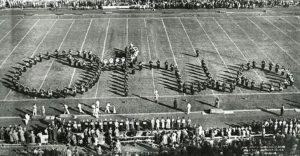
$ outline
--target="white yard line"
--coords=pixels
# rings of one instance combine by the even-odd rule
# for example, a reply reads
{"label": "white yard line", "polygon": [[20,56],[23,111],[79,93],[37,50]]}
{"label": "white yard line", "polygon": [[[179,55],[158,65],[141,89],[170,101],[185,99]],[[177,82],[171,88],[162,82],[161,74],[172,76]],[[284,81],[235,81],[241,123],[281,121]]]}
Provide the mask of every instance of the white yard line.
{"label": "white yard line", "polygon": [[[217,24],[219,26],[229,39],[234,45],[238,51],[239,51],[242,56],[243,56],[244,60],[248,62],[249,60],[244,54],[241,50],[232,39],[229,35],[219,23],[215,18],[213,18],[214,20]],[[258,71],[254,71],[256,75],[257,75],[260,80],[261,82],[262,80],[261,76],[256,72]]]}
{"label": "white yard line", "polygon": [[8,59],[16,49],[19,45],[21,42],[22,44],[22,42],[27,36],[35,26],[40,20],[38,19],[31,27],[27,32],[21,39],[17,44],[7,56],[3,62],[1,63],[0,68],[1,69]]}
{"label": "white yard line", "polygon": [[2,22],[3,24],[5,20],[2,20],[0,24],[1,26]]}
{"label": "white yard line", "polygon": [[[148,53],[150,60],[152,60],[151,56],[151,52],[150,47],[148,34],[147,25],[145,18],[144,17],[144,21],[146,32],[147,43]],[[154,74],[153,70],[151,70],[152,80],[154,91],[156,90],[154,78]]]}
{"label": "white yard line", "polygon": [[[109,17],[108,23],[106,28],[106,32],[104,41],[103,46],[101,57],[101,61],[103,61],[105,51],[107,38],[108,34],[108,31],[110,23],[110,19]],[[94,98],[97,98],[98,89],[100,81],[98,81],[96,87],[95,95]]]}
{"label": "white yard line", "polygon": [[[181,20],[181,18],[179,18],[179,20],[185,33],[188,38],[190,44],[193,50],[193,52],[194,54],[196,50],[187,32]],[[197,59],[196,59],[200,66],[201,66],[201,63],[198,57]],[[211,89],[213,95],[215,95],[214,90]]]}
{"label": "white yard line", "polygon": [[[196,19],[201,28],[205,33],[205,34],[213,46],[215,50],[218,54],[223,63],[227,69],[228,73],[229,71],[230,73],[229,68],[225,62],[218,49],[214,43],[211,39],[202,25],[199,21],[197,17]],[[242,93],[243,93],[239,87],[238,86],[238,90]]]}
{"label": "white yard line", "polygon": [[[253,43],[255,44],[253,45],[255,45],[257,49],[261,49],[257,44],[250,36],[240,25],[236,22],[235,21],[232,17],[231,20],[234,24],[236,24],[240,29],[240,31],[241,29],[243,33],[246,34],[247,38]],[[272,62],[274,65],[274,61],[262,51],[260,52],[270,61],[268,62]],[[296,86],[292,86],[298,91],[300,91]]]}
{"label": "white yard line", "polygon": [[[94,20],[92,18],[89,23],[89,25],[87,29],[86,33],[84,37],[84,39],[80,48],[80,50],[81,52],[83,48],[86,41],[86,39],[90,29],[92,21]],[[76,68],[74,68],[73,71],[70,82],[69,81],[68,88],[70,88],[74,78],[76,72]]]}
{"label": "white yard line", "polygon": [[291,23],[287,20],[285,18],[281,17],[282,18],[279,18],[283,20],[291,26],[297,31],[299,31],[300,29],[300,28],[296,27],[295,25]]}
{"label": "white yard line", "polygon": [[264,17],[265,20],[277,29],[283,34],[289,38],[297,44],[300,45],[300,43],[292,38],[290,37],[291,36],[286,33],[281,29],[271,22],[269,19],[265,18]]}
{"label": "white yard line", "polygon": [[[51,26],[44,36],[35,49],[32,54],[31,57],[33,57],[37,51],[40,46],[44,41],[49,32],[50,32],[57,21],[56,19],[55,22],[53,22],[52,26]],[[12,91],[11,88],[8,93],[5,97],[6,99]]]}
{"label": "white yard line", "polygon": [[[300,95],[300,92],[275,92],[271,93],[267,92],[260,93],[262,92],[258,92],[254,93],[219,93],[211,94],[193,95],[170,95],[160,96],[160,98],[169,98],[192,97],[197,97],[222,96],[250,96],[269,95]],[[139,96],[141,97],[136,96],[133,96],[129,97],[95,97],[89,98],[91,97],[82,98],[84,97],[78,98],[73,98],[55,99],[56,98],[50,99],[18,99],[4,100],[0,100],[0,102],[15,102],[34,101],[51,101],[70,100],[85,100],[104,99],[132,99],[149,98],[153,98],[156,96]]]}
{"label": "white yard line", "polygon": [[[45,75],[43,80],[39,88],[39,91],[41,89],[48,75],[55,60],[56,59],[53,59],[47,71],[46,75]],[[69,27],[69,28],[62,41],[57,50],[59,51],[62,46],[64,42],[72,27],[75,21],[76,20],[73,20],[70,26]]]}
{"label": "white yard line", "polygon": [[128,19],[127,17],[126,22],[126,47],[129,43],[127,42],[129,42],[128,37],[129,39],[129,31],[128,33],[129,29],[128,26],[129,28]]}
{"label": "white yard line", "polygon": [[13,31],[16,27],[23,19],[20,20],[15,24],[13,28],[8,31],[0,40],[1,43],[2,41],[5,37],[7,37],[8,34]]}
{"label": "white yard line", "polygon": [[299,67],[300,65],[300,63],[296,60],[284,49],[274,40],[260,27],[248,17],[245,17],[252,23],[262,32],[271,40],[283,51],[289,56],[292,61],[294,61],[294,63],[296,63]]}
{"label": "white yard line", "polygon": [[164,23],[163,18],[161,18],[162,23],[165,31],[166,35],[170,48],[171,51],[173,55],[174,62],[176,66],[177,68],[178,66],[175,55],[173,51],[173,49],[170,41],[169,36]]}
{"label": "white yard line", "polygon": [[[179,114],[186,114],[186,112],[182,112],[182,111],[180,112],[162,112],[144,113],[131,113],[113,114],[104,114],[106,113],[99,114],[99,117],[112,116],[138,116],[155,115],[162,115]],[[260,112],[263,110],[259,109],[245,109],[241,110],[224,110],[224,112],[242,113],[245,112]],[[0,119],[23,119],[19,116],[2,116]],[[92,117],[91,115],[83,114],[71,114],[78,117]],[[205,115],[207,114],[203,111],[192,111],[191,114],[201,114]],[[284,110],[287,111],[294,111],[297,109],[295,108],[288,108]],[[266,109],[264,110],[271,111],[279,111],[282,109]],[[53,118],[56,116],[47,116]],[[208,114],[211,115],[215,115],[213,114]],[[226,114],[229,115],[233,115],[231,114]],[[227,115],[225,114],[224,114],[222,115]]]}

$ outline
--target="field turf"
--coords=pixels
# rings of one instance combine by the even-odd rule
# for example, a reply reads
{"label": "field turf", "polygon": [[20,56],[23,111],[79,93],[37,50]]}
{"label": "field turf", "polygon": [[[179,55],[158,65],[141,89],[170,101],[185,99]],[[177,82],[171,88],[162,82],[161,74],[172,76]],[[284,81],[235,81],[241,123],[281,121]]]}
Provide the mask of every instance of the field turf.
{"label": "field turf", "polygon": [[[262,16],[256,15],[246,16],[230,15],[219,17],[196,17],[192,16],[182,17],[162,17],[156,16],[152,17],[126,18],[91,18],[87,16],[79,18],[71,15],[58,18],[43,16],[35,16],[24,18],[13,17],[9,18],[0,17],[0,76],[2,83],[0,83],[0,116],[18,116],[31,112],[32,106],[35,102],[39,106],[45,105],[47,114],[59,114],[63,111],[62,103],[67,103],[71,109],[71,113],[78,114],[76,106],[79,102],[84,104],[84,110],[91,111],[91,106],[96,100],[100,100],[101,107],[105,107],[107,101],[116,106],[117,112],[131,114],[138,113],[175,112],[185,110],[187,100],[192,104],[192,111],[198,111],[213,108],[214,97],[221,97],[221,109],[236,110],[266,108],[279,108],[283,103],[288,108],[300,108],[300,102],[300,68],[300,56],[299,52],[300,46],[300,20],[298,16]],[[254,60],[258,62],[264,60],[282,65],[290,69],[295,76],[295,85],[281,92],[271,93],[237,87],[233,93],[223,92],[208,89],[193,96],[176,92],[176,80],[174,74],[169,71],[145,68],[134,75],[129,75],[129,97],[123,97],[121,75],[118,71],[107,71],[103,72],[98,83],[94,87],[84,94],[62,99],[36,99],[13,91],[5,85],[10,71],[28,57],[41,53],[52,52],[56,49],[63,50],[91,50],[101,58],[110,58],[116,49],[122,50],[131,42],[140,49],[139,61],[147,63],[151,59],[154,63],[158,58],[162,63],[166,60],[178,66],[184,81],[204,80],[205,76],[200,66],[201,58],[206,61],[209,69],[214,77],[219,80],[224,81],[234,76],[234,71],[239,64]],[[83,70],[73,68],[62,64],[54,59],[44,61],[23,74],[20,81],[28,86],[36,88],[53,89],[71,86],[84,75]],[[274,80],[279,78],[269,73],[256,70],[245,74],[256,82]],[[172,103],[174,98],[179,98],[179,109],[172,109]],[[160,103],[154,103],[154,90],[158,90],[160,97]],[[200,49],[200,58],[195,57],[195,49]]]}

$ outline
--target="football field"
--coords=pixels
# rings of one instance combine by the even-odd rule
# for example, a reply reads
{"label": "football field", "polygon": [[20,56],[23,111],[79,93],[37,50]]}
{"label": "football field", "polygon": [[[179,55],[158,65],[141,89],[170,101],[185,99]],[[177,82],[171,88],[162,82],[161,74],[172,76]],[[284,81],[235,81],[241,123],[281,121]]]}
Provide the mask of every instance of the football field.
{"label": "football field", "polygon": [[[47,114],[56,115],[63,112],[63,103],[69,104],[71,114],[78,114],[77,103],[83,103],[83,109],[91,113],[91,105],[98,99],[103,109],[108,101],[116,106],[117,112],[127,114],[143,113],[176,112],[185,110],[187,100],[192,106],[192,111],[199,111],[213,108],[214,99],[218,96],[221,100],[220,108],[227,110],[240,110],[274,108],[280,108],[283,103],[286,108],[300,108],[300,20],[298,16],[244,16],[230,15],[222,17],[199,17],[194,16],[180,17],[150,17],[92,18],[88,17],[80,18],[69,16],[62,18],[51,18],[40,16],[28,18],[0,18],[0,76],[1,80],[0,87],[0,116],[22,116],[26,113],[31,113],[32,105],[36,103],[38,107],[45,105]],[[122,73],[118,71],[106,71],[102,73],[98,82],[93,88],[83,94],[79,94],[74,97],[46,99],[35,98],[16,92],[9,87],[11,71],[29,57],[42,53],[66,50],[90,50],[103,59],[109,59],[116,50],[122,50],[131,42],[138,47],[140,52],[138,59],[146,64],[144,70],[136,71],[135,75],[130,74],[128,79],[129,93],[128,97],[123,96],[123,86]],[[164,61],[177,65],[184,81],[192,82],[197,81],[204,81],[206,77],[200,65],[201,59],[205,60],[209,70],[215,79],[226,82],[234,78],[239,65],[255,60],[259,67],[261,61],[271,62],[290,69],[295,78],[295,84],[281,92],[267,92],[238,87],[232,93],[209,89],[200,92],[193,95],[186,95],[177,91],[177,85],[174,73],[163,69],[156,69],[150,70],[147,65],[150,60],[155,63],[158,58],[163,66]],[[21,76],[20,82],[31,88],[42,88],[46,90],[73,86],[79,80],[83,79],[86,71],[65,65],[53,58],[49,60],[44,60],[31,68]],[[284,79],[276,74],[255,69],[244,73],[248,78],[255,80],[257,86],[261,81],[270,82],[277,82]],[[160,96],[159,103],[154,103],[154,90],[158,90]],[[173,98],[179,99],[179,109],[173,109]],[[200,57],[195,57],[196,48],[200,53]]]}

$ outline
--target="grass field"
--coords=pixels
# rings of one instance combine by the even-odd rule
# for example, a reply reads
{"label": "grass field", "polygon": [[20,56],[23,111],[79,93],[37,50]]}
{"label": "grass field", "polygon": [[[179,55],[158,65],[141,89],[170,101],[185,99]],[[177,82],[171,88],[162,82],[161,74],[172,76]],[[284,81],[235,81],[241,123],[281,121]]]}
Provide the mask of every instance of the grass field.
{"label": "grass field", "polygon": [[[84,94],[64,99],[36,99],[13,91],[6,87],[4,83],[0,83],[0,116],[16,116],[31,112],[32,106],[35,102],[38,106],[45,105],[47,114],[59,114],[63,109],[61,103],[67,103],[71,109],[71,113],[78,114],[76,107],[78,102],[85,103],[84,109],[90,111],[92,103],[99,99],[103,108],[108,101],[115,105],[119,113],[135,113],[172,112],[185,110],[186,102],[179,100],[179,110],[172,109],[173,98],[186,99],[192,104],[192,112],[211,108],[215,97],[221,97],[221,109],[241,109],[278,108],[284,103],[286,107],[295,108],[300,108],[300,56],[299,52],[300,46],[300,20],[298,16],[249,16],[203,17],[162,17],[140,18],[75,18],[70,15],[70,17],[60,18],[46,18],[38,15],[33,18],[0,18],[0,73],[1,81],[5,82],[10,70],[24,59],[39,53],[51,52],[56,49],[63,50],[91,50],[101,58],[109,58],[112,54],[114,49],[123,49],[130,42],[139,47],[140,53],[139,60],[147,63],[150,59],[155,63],[157,59],[178,65],[184,81],[204,80],[204,73],[200,69],[200,59],[205,59],[212,74],[215,78],[224,81],[232,76],[234,68],[239,64],[254,60],[258,62],[264,60],[283,65],[291,70],[295,77],[295,85],[281,92],[272,93],[256,91],[238,87],[233,93],[223,92],[208,89],[193,96],[184,96],[176,91],[176,80],[173,73],[163,70],[150,70],[146,68],[129,77],[129,97],[123,97],[120,88],[120,73],[112,71],[107,71],[102,74],[99,81],[94,87]],[[49,87],[53,89],[71,86],[76,80],[81,79],[82,70],[72,68],[51,59],[42,62],[32,68],[22,76],[21,81],[31,87],[48,89]],[[273,75],[257,70],[246,74],[258,82],[262,80],[267,81],[277,78]],[[153,102],[154,90],[158,90],[161,97],[158,104]],[[196,48],[200,50],[200,58],[194,57]]]}

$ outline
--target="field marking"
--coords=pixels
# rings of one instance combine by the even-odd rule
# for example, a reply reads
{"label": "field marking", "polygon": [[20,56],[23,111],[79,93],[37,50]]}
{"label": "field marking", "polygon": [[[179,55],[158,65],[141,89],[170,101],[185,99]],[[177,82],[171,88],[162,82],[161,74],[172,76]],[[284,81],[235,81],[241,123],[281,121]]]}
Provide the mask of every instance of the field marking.
{"label": "field marking", "polygon": [[16,26],[24,19],[19,20],[16,24],[15,24],[13,28],[8,31],[0,40],[1,43],[2,41],[6,36],[7,38],[7,36],[10,32],[16,28]]}
{"label": "field marking", "polygon": [[[184,31],[187,37],[192,48],[194,53],[195,53],[196,50],[187,32],[184,25],[183,24],[181,20],[181,18],[179,18],[179,20]],[[197,59],[197,61],[200,65],[201,67],[201,63],[198,57],[197,57],[196,61]],[[213,95],[215,95],[214,91],[215,90],[211,89]]]}
{"label": "field marking", "polygon": [[3,24],[5,20],[2,20],[0,24],[1,26],[2,22]]}
{"label": "field marking", "polygon": [[[222,94],[222,93],[209,94],[191,95],[163,95],[159,97],[162,98],[169,98],[192,97],[205,97],[214,96],[212,97],[219,96],[247,96],[272,95],[300,95],[300,92],[272,92],[274,93],[266,92],[247,93],[241,92],[243,93],[226,93]],[[140,96],[122,97],[110,97],[106,96],[108,97],[96,97],[88,98],[90,97],[82,98],[62,98],[54,99],[56,98],[50,99],[41,99],[41,98],[34,100],[36,99],[18,99],[4,100],[0,100],[0,102],[16,102],[35,101],[51,101],[70,100],[85,100],[104,99],[134,99],[149,98],[153,98],[156,96]]]}
{"label": "field marking", "polygon": [[173,51],[173,49],[169,38],[168,33],[165,26],[163,19],[162,17],[161,19],[166,35],[170,48],[171,51],[173,55],[174,62],[176,66],[177,68],[178,66],[175,55]]}
{"label": "field marking", "polygon": [[[232,39],[229,35],[219,23],[215,18],[213,18],[214,20],[217,24],[219,26],[229,39],[234,45],[243,57],[245,61],[247,61],[248,63],[249,60],[244,54],[241,50]],[[262,79],[260,75],[258,74],[256,70],[254,70],[255,74],[257,75],[260,80],[261,82],[262,80]]]}
{"label": "field marking", "polygon": [[129,42],[128,37],[129,39],[129,31],[128,33],[129,29],[128,26],[129,28],[128,19],[127,17],[126,19],[126,47],[129,43],[127,42]]}
{"label": "field marking", "polygon": [[[146,35],[147,41],[148,52],[150,60],[152,60],[151,55],[151,51],[149,42],[148,31],[147,27],[148,29],[147,25],[146,20],[144,17],[144,22],[146,31]],[[153,70],[151,70],[152,80],[154,91],[156,90],[154,77],[154,73]]]}
{"label": "field marking", "polygon": [[19,44],[23,42],[23,41],[31,31],[36,25],[40,20],[38,19],[31,27],[27,32],[21,39],[17,44],[8,55],[1,64],[0,66],[0,70],[1,69],[8,59],[16,49],[19,45]]}
{"label": "field marking", "polygon": [[[93,21],[92,17],[89,23],[89,25],[87,29],[86,33],[84,37],[84,39],[80,48],[80,50],[81,52],[86,41],[86,39],[90,29],[92,21]],[[70,88],[74,78],[76,72],[76,68],[74,68],[73,71],[70,82],[69,81],[68,88]]]}
{"label": "field marking", "polygon": [[[207,37],[211,43],[218,54],[223,63],[227,69],[228,73],[229,71],[230,73],[229,68],[225,62],[218,49],[214,43],[211,39],[202,25],[199,21],[197,17],[195,17],[202,30],[204,31]],[[239,87],[238,86],[238,90],[242,93],[243,93]]]}
{"label": "field marking", "polygon": [[264,19],[274,27],[280,31],[282,33],[293,41],[297,44],[300,45],[300,43],[292,38],[290,37],[291,36],[286,33],[281,29],[274,24],[268,19],[266,18],[262,18]]}
{"label": "field marking", "polygon": [[[180,114],[186,114],[186,111],[178,111],[174,112],[165,112],[141,113],[115,113],[117,114],[110,113],[112,114],[101,113],[100,112],[99,117],[112,116],[135,116],[160,115]],[[261,110],[263,109],[244,109],[240,110],[222,110],[225,112],[241,113],[246,112],[265,112]],[[1,116],[0,119],[23,119],[19,116]],[[211,115],[216,115],[214,114],[208,114],[204,112],[206,111],[191,111],[190,114],[194,114]],[[94,119],[94,116],[86,114],[71,114],[77,117],[93,117]],[[288,111],[294,111],[298,108],[286,108],[283,110]],[[271,111],[281,111],[281,109],[277,108],[279,109],[266,109],[264,110]],[[218,115],[234,115],[232,114],[228,114],[223,113]],[[53,118],[56,116],[50,116],[52,115],[48,116]],[[38,116],[42,117],[39,115],[38,115]],[[31,119],[34,120],[36,119]]]}
{"label": "field marking", "polygon": [[299,67],[300,65],[298,61],[297,61],[285,50],[274,40],[260,27],[248,17],[245,17],[252,23],[262,32],[271,40],[283,51],[289,56],[291,60],[295,62]]}
{"label": "field marking", "polygon": [[[255,45],[257,49],[261,49],[254,40],[255,39],[252,39],[248,33],[233,19],[233,18],[232,16],[231,21],[239,27],[247,37],[250,41],[253,41],[251,42],[255,44],[253,45]],[[264,51],[259,50],[264,56],[265,54],[265,56],[268,60],[274,64],[274,61],[267,55],[263,52]],[[293,85],[294,88],[299,92],[300,91],[297,87]]]}
{"label": "field marking", "polygon": [[[38,19],[32,26],[28,31],[17,44],[10,53],[5,59],[0,66],[1,69],[4,64],[12,54],[19,45],[22,41],[23,43],[24,38],[26,38],[26,37],[31,31],[40,20]],[[11,92],[11,89],[10,89],[6,96],[5,95],[4,100],[6,100],[8,96]]]}
{"label": "field marking", "polygon": [[[109,17],[108,23],[106,27],[106,32],[104,40],[102,52],[101,57],[101,61],[103,61],[105,51],[107,38],[108,34],[108,30],[110,23],[110,19]],[[96,89],[94,98],[97,98],[97,94],[100,81],[98,80],[96,87]]]}
{"label": "field marking", "polygon": [[[53,27],[56,23],[57,21],[56,19],[54,23],[53,21],[53,23],[44,36],[35,49],[32,54],[31,56],[32,58],[37,51],[40,46],[44,41],[46,37],[50,31],[50,29],[51,31]],[[7,98],[12,91],[12,89],[10,89],[8,93],[5,97]],[[35,98],[36,100],[36,97]]]}
{"label": "field marking", "polygon": [[295,25],[291,23],[287,20],[284,18],[279,18],[283,20],[291,26],[297,31],[299,31],[300,29],[299,27],[298,29],[296,25],[295,27]]}
{"label": "field marking", "polygon": [[[41,89],[48,75],[55,60],[56,59],[53,59],[50,65],[44,78],[39,88],[39,91]],[[62,46],[64,42],[72,27],[75,21],[76,20],[73,20],[70,26],[69,27],[69,28],[62,41],[57,50],[59,51]],[[36,98],[35,100],[37,100]]]}

